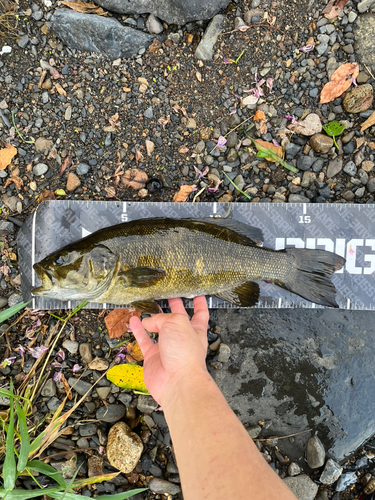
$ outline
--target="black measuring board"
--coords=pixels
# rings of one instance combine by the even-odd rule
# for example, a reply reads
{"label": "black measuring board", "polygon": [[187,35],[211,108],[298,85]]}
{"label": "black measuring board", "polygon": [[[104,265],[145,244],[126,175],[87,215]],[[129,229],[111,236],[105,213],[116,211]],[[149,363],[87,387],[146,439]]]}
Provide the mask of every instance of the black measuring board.
{"label": "black measuring board", "polygon": [[[340,308],[359,310],[375,310],[375,205],[333,204],[246,203],[214,203],[134,202],[110,201],[80,201],[63,200],[43,202],[27,220],[20,230],[17,238],[23,297],[25,301],[32,299],[31,307],[38,309],[71,309],[78,305],[77,301],[61,301],[40,297],[32,297],[31,289],[40,284],[32,266],[50,253],[99,229],[127,221],[155,217],[188,218],[215,217],[229,217],[259,228],[264,232],[264,247],[276,249],[290,247],[323,249],[337,253],[347,259],[344,268],[333,275],[332,280],[337,290],[337,302]],[[322,308],[270,283],[259,282],[262,294],[256,308]],[[215,297],[208,297],[209,308],[230,308],[236,307]],[[89,303],[87,308],[106,309],[125,306],[116,306],[109,304]],[[191,308],[192,302],[186,299],[186,305]],[[168,304],[161,301],[162,308]]]}

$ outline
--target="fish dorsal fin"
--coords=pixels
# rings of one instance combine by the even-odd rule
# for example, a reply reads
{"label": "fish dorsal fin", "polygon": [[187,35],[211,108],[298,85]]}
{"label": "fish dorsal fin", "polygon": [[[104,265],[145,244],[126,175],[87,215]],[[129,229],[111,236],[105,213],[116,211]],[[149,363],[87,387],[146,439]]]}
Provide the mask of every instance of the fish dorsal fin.
{"label": "fish dorsal fin", "polygon": [[248,281],[230,290],[226,290],[215,294],[217,298],[224,300],[233,304],[239,307],[252,307],[258,302],[259,298],[260,291],[259,286],[256,282]]}
{"label": "fish dorsal fin", "polygon": [[243,243],[253,246],[257,246],[263,243],[263,234],[261,229],[254,227],[234,219],[214,218],[201,218],[199,219],[189,219],[192,221],[197,221],[202,222],[221,227],[234,232],[236,234],[246,238],[246,240],[243,239]]}

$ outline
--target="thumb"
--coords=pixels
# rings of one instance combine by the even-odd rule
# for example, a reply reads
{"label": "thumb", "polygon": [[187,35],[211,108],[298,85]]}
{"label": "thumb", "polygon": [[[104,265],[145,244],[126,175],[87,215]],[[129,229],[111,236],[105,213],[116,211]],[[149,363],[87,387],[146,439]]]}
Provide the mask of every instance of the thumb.
{"label": "thumb", "polygon": [[130,326],[144,357],[149,349],[154,345],[154,343],[143,326],[141,321],[137,316],[131,317],[129,322]]}

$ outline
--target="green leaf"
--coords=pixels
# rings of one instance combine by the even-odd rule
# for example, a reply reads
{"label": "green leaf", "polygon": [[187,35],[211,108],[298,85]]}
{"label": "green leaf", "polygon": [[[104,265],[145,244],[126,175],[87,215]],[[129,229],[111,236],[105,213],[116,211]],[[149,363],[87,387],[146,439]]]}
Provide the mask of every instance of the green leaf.
{"label": "green leaf", "polygon": [[332,121],[327,124],[323,125],[324,130],[329,136],[334,137],[339,135],[343,132],[345,128],[345,124],[342,123],[335,120],[333,121]]}
{"label": "green leaf", "polygon": [[276,162],[280,163],[283,167],[297,174],[298,170],[298,169],[289,164],[275,153],[274,151],[270,149],[260,145],[258,142],[246,134],[247,137],[251,140],[258,151],[257,156],[257,157],[266,158],[271,158]]}
{"label": "green leaf", "polygon": [[57,471],[53,467],[38,460],[28,461],[26,466],[27,468],[45,475],[53,479],[61,486],[65,489],[68,485],[68,484],[61,474]]}
{"label": "green leaf", "polygon": [[[28,500],[32,498],[41,497],[44,495],[52,496],[50,495],[61,489],[60,485],[59,487],[41,489],[31,490],[16,490],[8,491],[3,488],[0,488],[0,498],[6,498],[6,500]],[[87,496],[86,499],[87,500]]]}
{"label": "green leaf", "polygon": [[0,323],[4,322],[5,321],[15,314],[28,305],[31,300],[27,301],[29,302],[22,302],[11,307],[5,310],[0,313]]}
{"label": "green leaf", "polygon": [[[147,491],[147,488],[142,488],[112,495],[105,495],[96,497],[97,499],[104,500],[125,500],[145,491]],[[57,492],[53,493],[47,493],[50,497],[60,500],[87,500],[87,497],[85,496],[72,493]],[[47,490],[44,490],[45,494]]]}
{"label": "green leaf", "polygon": [[17,468],[17,472],[22,472],[25,468],[28,461],[28,458],[30,446],[30,440],[29,438],[25,412],[23,410],[17,401],[15,401],[16,410],[19,424],[21,445],[18,459]]}
{"label": "green leaf", "polygon": [[[3,472],[4,486],[6,490],[13,490],[15,485],[16,477],[16,462],[14,450],[14,408],[13,401],[11,401],[10,408],[9,422],[6,439],[6,451],[3,468]],[[14,393],[13,392],[13,384],[11,379],[10,381],[10,392]]]}

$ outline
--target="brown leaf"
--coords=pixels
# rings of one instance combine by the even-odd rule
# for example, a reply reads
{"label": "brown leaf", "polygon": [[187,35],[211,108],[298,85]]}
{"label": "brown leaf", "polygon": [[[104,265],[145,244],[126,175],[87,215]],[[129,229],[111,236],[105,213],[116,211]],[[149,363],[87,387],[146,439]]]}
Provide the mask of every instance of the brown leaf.
{"label": "brown leaf", "polygon": [[128,332],[128,327],[129,321],[132,316],[141,317],[142,312],[133,308],[126,308],[122,309],[115,309],[110,312],[105,318],[105,322],[110,338],[112,339],[121,337],[123,334]]}
{"label": "brown leaf", "polygon": [[39,195],[37,200],[39,204],[40,203],[44,201],[53,200],[56,200],[54,192],[47,189],[44,189],[40,195]]}
{"label": "brown leaf", "polygon": [[17,153],[17,149],[13,146],[11,145],[7,145],[7,147],[3,149],[0,150],[0,170],[4,170],[11,162],[13,158]]}
{"label": "brown leaf", "polygon": [[185,202],[187,199],[190,193],[196,190],[196,185],[190,185],[192,186],[186,185],[182,185],[180,188],[179,192],[175,194],[173,198],[174,202]]}
{"label": "brown leaf", "polygon": [[71,166],[72,162],[72,156],[70,155],[68,155],[63,162],[60,169],[60,176],[62,176],[65,171]]}
{"label": "brown leaf", "polygon": [[266,118],[264,112],[260,110],[257,110],[254,116],[253,120],[257,122],[258,121],[266,121]]}
{"label": "brown leaf", "polygon": [[161,42],[155,38],[149,48],[149,52],[152,53],[156,54],[161,47]]}
{"label": "brown leaf", "polygon": [[127,347],[127,352],[135,361],[140,362],[138,361],[143,361],[144,359],[142,352],[136,340],[134,340],[134,341],[128,344]]}
{"label": "brown leaf", "polygon": [[19,172],[19,170],[17,166],[12,172],[12,177],[8,178],[5,183],[4,188],[6,188],[12,183],[14,183],[17,189],[17,190],[21,190],[23,183],[22,179],[18,176]]}
{"label": "brown leaf", "polygon": [[336,17],[342,12],[345,5],[347,4],[348,0],[330,0],[326,7],[325,8],[322,12],[323,15],[328,19],[332,19]]}
{"label": "brown leaf", "polygon": [[75,2],[72,2],[68,0],[65,0],[60,2],[62,4],[78,12],[86,14],[94,14],[102,16],[107,16],[107,12],[106,12],[100,7],[99,7],[93,3],[87,2],[87,3],[80,0],[76,0]]}
{"label": "brown leaf", "polygon": [[129,187],[134,189],[139,190],[145,187],[145,185],[148,180],[148,176],[144,171],[137,169],[131,169],[127,170],[121,178],[122,183],[125,187]]}
{"label": "brown leaf", "polygon": [[144,157],[142,153],[137,148],[136,151],[135,158],[137,163],[144,160]]}
{"label": "brown leaf", "polygon": [[331,77],[331,81],[324,85],[321,92],[320,101],[320,105],[331,101],[343,94],[350,86],[352,83],[352,79],[357,77],[359,73],[359,67],[357,63],[347,63],[342,65],[333,73]]}
{"label": "brown leaf", "polygon": [[70,386],[65,377],[62,373],[61,376],[61,381],[64,387],[64,389],[69,400],[72,400],[73,396],[72,395]]}
{"label": "brown leaf", "polygon": [[179,154],[180,153],[183,154],[187,154],[189,152],[189,148],[185,145],[184,145],[182,146],[178,149]]}
{"label": "brown leaf", "polygon": [[116,192],[114,187],[107,187],[105,188],[106,194],[106,195],[108,198],[112,198],[116,197]]}
{"label": "brown leaf", "polygon": [[158,119],[158,123],[160,123],[163,127],[164,129],[165,127],[169,122],[170,124],[170,116],[165,117],[167,118],[162,117]]}
{"label": "brown leaf", "polygon": [[360,130],[362,132],[368,128],[375,124],[375,110],[371,115],[366,121],[362,123]]}
{"label": "brown leaf", "polygon": [[[269,149],[275,152],[278,157],[283,158],[283,154],[284,155],[282,146],[276,146],[272,143],[263,140],[257,139],[254,141],[259,144],[261,146]],[[266,159],[271,162],[277,162],[271,157],[267,157]]]}

